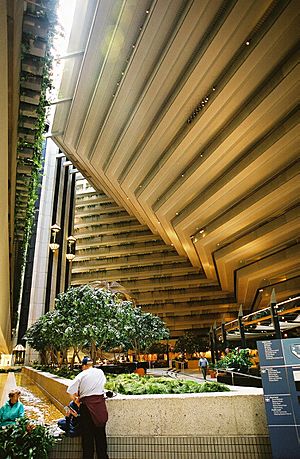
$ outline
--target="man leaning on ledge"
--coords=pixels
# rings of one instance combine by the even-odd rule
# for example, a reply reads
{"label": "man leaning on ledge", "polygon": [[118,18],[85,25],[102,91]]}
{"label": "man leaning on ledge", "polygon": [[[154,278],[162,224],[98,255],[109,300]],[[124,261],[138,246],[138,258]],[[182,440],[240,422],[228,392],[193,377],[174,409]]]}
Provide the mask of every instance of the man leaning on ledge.
{"label": "man leaning on ledge", "polygon": [[93,367],[93,360],[86,356],[82,360],[82,371],[79,373],[68,387],[67,391],[73,400],[80,400],[80,425],[82,441],[83,455],[83,459],[94,459],[94,443],[96,446],[97,459],[109,459],[107,453],[106,424],[108,416],[104,395],[104,386],[106,382],[105,376],[102,370]]}

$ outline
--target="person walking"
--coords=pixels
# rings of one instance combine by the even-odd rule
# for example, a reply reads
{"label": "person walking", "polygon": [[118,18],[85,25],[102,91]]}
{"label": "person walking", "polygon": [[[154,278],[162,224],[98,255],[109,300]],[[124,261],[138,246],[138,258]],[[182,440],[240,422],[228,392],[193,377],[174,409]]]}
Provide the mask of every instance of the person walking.
{"label": "person walking", "polygon": [[207,370],[208,365],[208,361],[202,353],[201,356],[198,362],[198,366],[200,371],[201,369],[204,380],[206,380]]}
{"label": "person walking", "polygon": [[83,459],[93,459],[95,446],[98,459],[109,459],[107,451],[106,427],[106,423],[108,419],[108,415],[104,395],[104,387],[106,380],[105,376],[102,370],[93,367],[93,360],[86,356],[82,360],[82,372],[78,374],[68,387],[67,390],[73,400],[80,399],[80,429],[82,441],[83,455]]}

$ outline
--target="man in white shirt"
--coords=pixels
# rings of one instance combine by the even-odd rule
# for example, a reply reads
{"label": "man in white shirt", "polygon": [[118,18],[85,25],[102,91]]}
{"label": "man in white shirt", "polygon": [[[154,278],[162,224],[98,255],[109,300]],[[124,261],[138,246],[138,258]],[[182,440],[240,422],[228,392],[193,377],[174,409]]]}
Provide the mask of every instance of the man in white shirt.
{"label": "man in white shirt", "polygon": [[106,380],[105,376],[102,370],[93,367],[93,361],[88,357],[84,357],[82,361],[82,372],[78,374],[68,387],[67,391],[75,401],[78,397],[81,403],[80,408],[80,424],[82,440],[83,455],[83,459],[94,459],[94,441],[96,445],[97,459],[108,459],[106,434],[105,429],[108,416],[104,396],[104,387]]}

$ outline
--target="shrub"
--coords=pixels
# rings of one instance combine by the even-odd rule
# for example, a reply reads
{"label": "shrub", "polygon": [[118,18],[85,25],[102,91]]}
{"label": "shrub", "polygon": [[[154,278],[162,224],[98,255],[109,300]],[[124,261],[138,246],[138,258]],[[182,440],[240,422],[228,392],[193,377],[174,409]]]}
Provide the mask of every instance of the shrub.
{"label": "shrub", "polygon": [[48,428],[42,425],[35,424],[25,417],[16,420],[14,424],[0,428],[0,459],[47,459],[49,451],[56,441],[55,437],[53,437]]}
{"label": "shrub", "polygon": [[219,368],[232,368],[237,371],[243,371],[247,372],[250,367],[252,366],[252,362],[250,356],[250,349],[244,349],[236,348],[231,350],[228,354],[218,361],[216,366]]}
{"label": "shrub", "polygon": [[128,375],[119,375],[115,376],[109,375],[107,379],[106,389],[122,394],[127,395],[156,394],[176,394],[191,393],[214,392],[221,392],[230,390],[226,385],[214,382],[210,383],[198,383],[194,381],[181,379],[179,380],[175,380],[165,377],[158,378],[151,376],[140,377],[135,374],[130,374]]}

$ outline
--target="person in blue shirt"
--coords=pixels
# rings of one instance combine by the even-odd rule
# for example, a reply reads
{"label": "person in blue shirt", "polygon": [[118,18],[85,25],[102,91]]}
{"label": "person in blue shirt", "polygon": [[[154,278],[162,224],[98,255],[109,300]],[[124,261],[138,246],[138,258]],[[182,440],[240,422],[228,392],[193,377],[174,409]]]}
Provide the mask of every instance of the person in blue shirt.
{"label": "person in blue shirt", "polygon": [[207,370],[208,365],[208,361],[202,353],[198,363],[199,370],[201,370],[203,377],[204,380],[206,380]]}
{"label": "person in blue shirt", "polygon": [[15,423],[16,419],[24,416],[25,412],[23,404],[19,401],[19,397],[21,393],[19,389],[15,389],[10,391],[8,395],[9,399],[0,409],[0,427],[10,425]]}
{"label": "person in blue shirt", "polygon": [[65,407],[66,414],[65,418],[57,420],[58,425],[62,430],[66,432],[66,435],[71,437],[75,437],[80,435],[80,404],[79,400],[72,400],[69,405]]}

